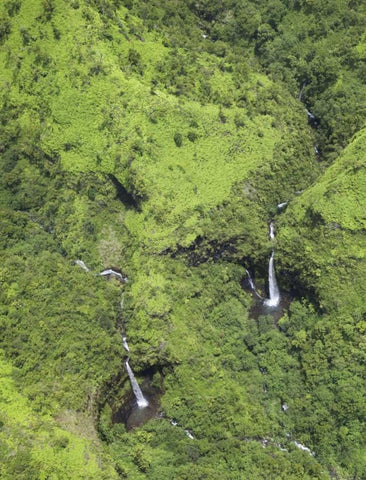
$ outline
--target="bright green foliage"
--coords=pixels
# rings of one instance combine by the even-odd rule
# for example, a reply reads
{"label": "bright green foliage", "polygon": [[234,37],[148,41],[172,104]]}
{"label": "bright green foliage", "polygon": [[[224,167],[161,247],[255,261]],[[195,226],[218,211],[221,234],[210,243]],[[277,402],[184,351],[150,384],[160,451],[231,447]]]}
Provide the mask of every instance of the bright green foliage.
{"label": "bright green foliage", "polygon": [[[260,176],[271,176],[284,169],[295,175],[291,183],[285,182],[266,194],[262,201],[273,204],[275,196],[280,202],[279,191],[291,195],[302,180],[299,156],[303,165],[314,163],[308,130],[299,138],[298,127],[306,131],[305,118],[300,109],[281,88],[272,84],[262,74],[249,74],[245,85],[236,91],[235,76],[228,71],[218,68],[216,57],[202,53],[194,67],[194,83],[186,95],[190,100],[182,102],[170,95],[169,78],[171,67],[166,72],[160,64],[173,56],[175,61],[181,57],[184,65],[190,60],[185,51],[174,52],[148,32],[143,40],[136,33],[126,40],[120,30],[131,26],[125,9],[113,10],[113,21],[107,21],[89,7],[69,8],[68,16],[61,2],[54,2],[51,22],[46,22],[35,6],[30,10],[30,1],[21,6],[17,19],[19,23],[27,21],[32,41],[25,48],[20,33],[14,30],[8,37],[7,72],[8,87],[4,92],[8,135],[4,141],[12,138],[15,121],[22,153],[34,155],[39,148],[50,158],[59,159],[63,170],[74,172],[98,171],[113,174],[135,196],[150,199],[143,204],[141,218],[126,219],[132,231],[137,230],[142,242],[156,252],[178,244],[188,247],[202,232],[198,222],[229,197],[233,185],[247,178],[260,168]],[[141,61],[147,69],[143,76],[127,67]],[[206,77],[211,94],[202,97],[200,83]],[[161,79],[155,86],[149,86],[150,80],[158,72]],[[240,107],[227,108],[231,103],[242,98]],[[286,107],[294,108],[294,115],[288,116]],[[58,37],[54,39],[54,25],[57,25]],[[222,105],[199,105],[204,101]],[[195,142],[187,140],[193,130]],[[9,110],[14,113],[14,123],[9,116]],[[21,57],[20,61],[15,60],[17,51]],[[69,15],[72,22],[65,22]]]}
{"label": "bright green foliage", "polygon": [[[0,197],[1,219],[1,378],[1,475],[6,479],[223,479],[326,479],[331,475],[347,480],[365,478],[364,366],[365,230],[364,112],[365,84],[364,2],[327,1],[226,1],[8,0],[0,5],[1,63],[1,154]],[[241,286],[247,267],[256,275],[257,288],[265,297],[268,261],[272,245],[268,239],[268,221],[276,219],[276,269],[281,291],[293,288],[295,297],[278,324],[270,314],[251,319],[252,297]],[[131,365],[140,383],[160,389],[160,412],[156,417],[131,432],[111,417],[125,403],[130,387],[123,365],[122,323],[127,331]],[[123,284],[97,275],[108,267],[120,268],[130,281]],[[316,130],[309,125],[305,104],[320,122]],[[86,272],[74,263],[81,258],[92,271]],[[297,448],[294,441],[304,443],[315,455]],[[290,202],[286,210],[277,210],[280,202]],[[314,155],[317,142],[322,156]]]}
{"label": "bright green foliage", "polygon": [[[0,390],[1,422],[0,443],[1,461],[0,470],[1,478],[5,480],[18,479],[30,480],[51,478],[56,479],[115,479],[119,477],[112,467],[102,463],[102,453],[95,447],[95,438],[85,438],[86,428],[73,433],[61,427],[48,415],[39,415],[34,412],[25,397],[18,392],[11,378],[12,368],[4,359],[4,354],[1,350],[0,369]],[[80,418],[79,423],[85,422],[86,418]]]}
{"label": "bright green foliage", "polygon": [[[215,44],[225,45],[223,51],[227,54],[227,43],[236,47],[240,46],[242,52],[252,46],[259,62],[277,83],[284,80],[293,96],[301,95],[301,99],[315,116],[319,124],[317,135],[324,157],[333,161],[352,136],[364,123],[366,90],[365,83],[365,38],[366,16],[365,3],[361,1],[335,0],[310,1],[250,0],[243,2],[227,1],[191,2],[184,8],[184,15],[188,15],[188,7],[199,16],[201,28]],[[177,16],[183,14],[178,11],[176,17],[169,18],[171,35],[176,39],[179,22]],[[138,11],[149,11],[148,2],[135,1],[134,8]],[[191,37],[196,33],[192,26]]]}
{"label": "bright green foliage", "polygon": [[[365,131],[360,131],[341,156],[325,173],[314,186],[310,188],[288,208],[283,218],[280,234],[281,247],[284,251],[283,263],[292,262],[292,268],[297,270],[309,287],[315,289],[321,305],[325,310],[351,312],[355,315],[362,315],[364,311],[365,279],[366,272],[364,230],[365,226],[366,178],[364,156],[366,141]],[[302,244],[301,253],[298,247]]]}
{"label": "bright green foliage", "polygon": [[[361,366],[365,310],[364,299],[366,294],[365,285],[366,272],[364,231],[365,227],[366,181],[364,157],[366,134],[362,130],[355,137],[343,154],[325,173],[314,186],[309,189],[289,207],[283,217],[279,236],[282,267],[294,271],[308,290],[313,291],[313,298],[322,310],[323,315],[296,322],[299,313],[294,311],[294,318],[280,320],[292,338],[292,343],[299,352],[309,391],[309,417],[314,425],[321,425],[332,416],[333,436],[338,430],[338,435],[332,442],[342,444],[341,460],[361,478],[366,467],[365,459],[359,444],[361,438],[365,435],[363,413],[365,409],[365,400],[362,394],[363,373]],[[322,429],[317,426],[315,435],[324,440]],[[321,402],[325,402],[329,407],[321,414]],[[309,315],[304,309],[300,315],[305,319]],[[318,412],[319,417],[314,419],[310,412]],[[332,455],[324,444],[325,455]]]}

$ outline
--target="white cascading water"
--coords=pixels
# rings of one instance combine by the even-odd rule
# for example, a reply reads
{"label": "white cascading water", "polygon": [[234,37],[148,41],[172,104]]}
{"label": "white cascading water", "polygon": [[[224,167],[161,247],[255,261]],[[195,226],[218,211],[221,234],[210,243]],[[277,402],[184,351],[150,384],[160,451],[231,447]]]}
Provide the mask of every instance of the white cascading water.
{"label": "white cascading water", "polygon": [[268,279],[269,283],[269,298],[264,301],[264,305],[268,306],[269,307],[276,307],[279,305],[280,301],[280,294],[275,275],[274,262],[274,252],[272,249],[272,252],[269,263]]}
{"label": "white cascading water", "polygon": [[314,453],[307,447],[300,443],[296,441],[292,441],[293,444],[299,449],[308,453],[310,454],[308,455],[314,456]]}
{"label": "white cascading water", "polygon": [[[121,338],[122,336],[122,343],[124,348],[128,353],[130,350],[127,341],[127,337],[122,333]],[[120,304],[121,311],[123,311],[124,307],[124,293],[122,293]]]}
{"label": "white cascading water", "polygon": [[[276,279],[274,265],[274,251],[273,249],[270,257],[268,273],[269,291],[269,298],[264,301],[264,305],[268,307],[277,307],[280,302],[280,295],[279,290]],[[269,237],[272,242],[275,238],[274,229],[274,225],[272,221],[269,226]]]}
{"label": "white cascading water", "polygon": [[272,221],[269,226],[269,237],[271,241],[274,240],[275,236],[274,231],[274,225]]}
{"label": "white cascading water", "polygon": [[306,114],[307,112],[308,117],[310,120],[314,120],[315,118],[315,117],[310,111],[306,109]]}
{"label": "white cascading water", "polygon": [[245,269],[247,276],[250,287],[255,294],[261,299],[263,299],[263,298],[258,292],[253,281],[249,272],[247,269]]}
{"label": "white cascading water", "polygon": [[128,352],[130,351],[127,341],[127,340],[126,336],[122,336],[122,341],[124,349]]}
{"label": "white cascading water", "polygon": [[132,389],[136,398],[137,406],[141,409],[146,408],[149,404],[149,403],[143,395],[143,394],[134,375],[130,366],[128,362],[128,360],[126,360],[125,364],[128,375],[131,383]]}
{"label": "white cascading water", "polygon": [[115,270],[112,269],[108,269],[103,271],[98,274],[101,276],[105,276],[112,275],[120,279],[120,280],[124,282],[128,282],[128,281],[127,277],[125,277],[120,273],[115,271]]}
{"label": "white cascading water", "polygon": [[79,260],[74,261],[76,262],[74,263],[78,265],[87,272],[91,271],[90,270],[85,264],[83,261],[78,259]]}

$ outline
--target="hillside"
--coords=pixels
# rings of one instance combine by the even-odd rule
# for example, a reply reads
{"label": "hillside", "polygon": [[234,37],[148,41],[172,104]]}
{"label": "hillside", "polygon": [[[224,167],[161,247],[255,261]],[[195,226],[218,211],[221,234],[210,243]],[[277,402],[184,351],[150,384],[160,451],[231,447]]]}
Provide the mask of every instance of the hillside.
{"label": "hillside", "polygon": [[[1,405],[1,476],[5,479],[85,478],[176,479],[362,479],[366,472],[363,374],[365,272],[365,174],[364,85],[365,15],[363,3],[331,2],[249,2],[142,2],[110,0],[9,0],[1,5],[1,222]],[[282,308],[268,311],[250,288],[247,269],[254,279],[260,296],[268,297],[267,270],[273,248]],[[137,408],[124,362],[127,358],[150,405],[145,411]],[[271,220],[275,229],[274,241],[267,235]],[[323,27],[312,28],[317,15]],[[118,274],[99,275],[110,268]]]}

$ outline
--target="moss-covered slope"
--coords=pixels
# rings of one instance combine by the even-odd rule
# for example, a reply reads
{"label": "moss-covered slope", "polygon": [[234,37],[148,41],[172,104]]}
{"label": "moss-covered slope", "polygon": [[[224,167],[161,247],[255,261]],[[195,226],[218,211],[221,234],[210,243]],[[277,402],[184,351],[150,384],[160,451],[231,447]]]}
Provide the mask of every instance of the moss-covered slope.
{"label": "moss-covered slope", "polygon": [[[20,5],[12,20],[3,51],[3,58],[6,64],[3,97],[4,102],[5,144],[17,138],[16,152],[6,154],[14,158],[18,152],[34,156],[44,156],[51,162],[59,162],[62,170],[73,172],[101,172],[113,174],[130,193],[143,200],[140,215],[126,220],[145,245],[156,252],[177,245],[188,246],[203,232],[199,221],[230,197],[232,186],[244,180],[262,189],[256,203],[268,208],[311,180],[304,170],[316,173],[313,150],[305,113],[282,87],[276,86],[264,76],[249,70],[245,79],[246,96],[236,85],[231,66],[221,68],[214,55],[204,52],[197,54],[191,73],[181,74],[195,81],[186,94],[171,92],[169,86],[170,70],[166,71],[164,65],[174,53],[157,35],[147,31],[138,19],[130,16],[124,7],[115,8],[107,17],[84,3],[68,5],[61,1],[52,3],[52,8],[45,13],[41,2],[27,2]],[[181,48],[174,52],[189,63],[189,53]],[[208,84],[206,96],[201,92],[204,81]],[[240,94],[243,98],[240,107],[234,106]],[[211,90],[219,92],[213,102]],[[160,77],[157,87],[154,77]]]}
{"label": "moss-covered slope", "polygon": [[[353,23],[352,61],[341,78],[329,80],[324,65],[325,85],[316,83],[315,66],[324,59],[323,36],[327,37],[326,2],[322,2],[324,33],[310,31],[314,4],[294,2],[259,3],[254,11],[252,2],[141,2],[110,0],[10,0],[1,4],[2,79],[0,204],[1,208],[1,347],[4,353],[0,402],[4,402],[2,468],[4,479],[82,478],[179,479],[327,479],[331,473],[345,479],[364,477],[366,463],[363,453],[362,343],[365,283],[364,242],[365,217],[364,132],[360,131],[332,166],[323,173],[319,160],[331,161],[361,122],[361,113],[344,133],[327,117],[318,131],[325,147],[320,158],[315,155],[315,135],[296,90],[306,79],[303,94],[321,115],[327,97],[330,111],[341,117],[340,98],[345,83],[352,86],[352,102],[359,104],[362,92],[358,59],[362,57],[361,16],[355,20],[352,7],[346,15]],[[268,221],[276,217],[276,264],[281,291],[293,287],[297,297],[277,325],[270,314],[249,318],[254,298],[240,286],[250,265],[264,296],[271,243],[268,239]],[[131,364],[144,391],[159,393],[159,415],[129,433],[123,423],[113,423],[128,402],[130,387],[123,363],[122,332],[127,332]],[[123,284],[98,276],[102,268],[119,268],[129,281]],[[307,34],[298,63],[293,59],[292,24],[299,35]],[[303,64],[314,39],[314,60],[304,80]],[[83,259],[91,271],[80,270],[76,260]],[[280,202],[290,202],[285,211],[277,208]],[[336,40],[330,33],[325,45]]]}
{"label": "moss-covered slope", "polygon": [[279,239],[283,264],[293,271],[297,271],[304,284],[315,290],[320,306],[326,311],[346,312],[360,316],[364,311],[365,281],[366,268],[365,259],[365,238],[366,218],[365,213],[366,191],[365,155],[366,141],[365,131],[363,130],[356,135],[340,157],[319,179],[315,185],[304,192],[288,209],[281,219]]}

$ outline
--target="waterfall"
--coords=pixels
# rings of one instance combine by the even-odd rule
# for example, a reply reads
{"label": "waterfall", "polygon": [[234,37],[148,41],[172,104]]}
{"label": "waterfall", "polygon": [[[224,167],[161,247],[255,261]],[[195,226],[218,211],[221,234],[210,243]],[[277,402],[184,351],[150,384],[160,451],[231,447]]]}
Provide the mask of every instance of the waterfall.
{"label": "waterfall", "polygon": [[291,443],[292,443],[299,449],[308,453],[310,454],[308,455],[314,456],[314,453],[307,447],[300,443],[296,441],[292,441]]}
{"label": "waterfall", "polygon": [[247,276],[250,287],[255,294],[261,299],[263,299],[263,298],[258,292],[253,281],[249,272],[247,269],[245,269]]}
{"label": "waterfall", "polygon": [[112,269],[107,269],[103,271],[98,275],[105,276],[112,275],[118,278],[122,281],[124,282],[128,282],[128,281],[127,277],[125,277],[120,273]]}
{"label": "waterfall", "polygon": [[306,109],[306,114],[307,112],[308,117],[310,120],[314,120],[315,118],[315,117],[310,111]]}
{"label": "waterfall", "polygon": [[[193,434],[192,434],[190,430],[186,429],[184,429],[185,434],[192,440],[196,439],[195,438]],[[179,426],[177,421],[173,419],[172,418],[170,422],[171,424],[171,425],[175,426]]]}
{"label": "waterfall", "polygon": [[128,375],[131,383],[132,389],[136,398],[138,408],[142,409],[148,407],[149,403],[145,398],[139,386],[130,366],[128,362],[128,360],[126,360],[125,364]]}
{"label": "waterfall", "polygon": [[107,269],[103,271],[98,274],[102,276],[113,275],[121,279],[122,281],[122,274],[111,269]]}
{"label": "waterfall", "polygon": [[310,111],[306,109],[306,112],[308,116],[308,120],[310,124],[313,128],[317,128],[318,126],[318,121],[314,115],[314,114],[310,112]]}
{"label": "waterfall", "polygon": [[302,102],[302,98],[304,90],[307,84],[307,81],[305,81],[302,86],[301,90],[300,90],[298,98],[300,102],[301,100]]}
{"label": "waterfall", "polygon": [[288,203],[287,201],[285,202],[279,203],[277,206],[277,207],[279,210],[284,208]]}
{"label": "waterfall", "polygon": [[124,349],[128,352],[130,351],[127,341],[127,340],[126,336],[122,336],[122,341]]}
{"label": "waterfall", "polygon": [[274,225],[272,221],[269,226],[269,236],[270,240],[274,240],[275,236],[274,231]]}
{"label": "waterfall", "polygon": [[83,261],[78,259],[79,260],[74,261],[76,262],[74,263],[78,265],[87,272],[91,271],[90,270],[85,264]]}
{"label": "waterfall", "polygon": [[269,285],[269,298],[264,301],[264,305],[268,306],[269,307],[276,307],[279,305],[280,299],[280,295],[275,275],[274,262],[274,252],[272,249],[272,252],[269,263],[268,277]]}

